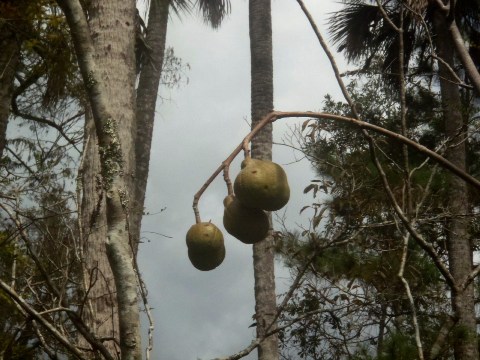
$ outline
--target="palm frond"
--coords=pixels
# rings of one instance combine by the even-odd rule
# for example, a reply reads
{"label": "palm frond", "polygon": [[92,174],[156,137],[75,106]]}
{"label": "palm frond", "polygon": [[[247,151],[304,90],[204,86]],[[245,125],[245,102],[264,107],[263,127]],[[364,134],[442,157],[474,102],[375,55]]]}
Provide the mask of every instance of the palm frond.
{"label": "palm frond", "polygon": [[381,14],[377,6],[365,3],[361,1],[350,0],[345,2],[345,7],[341,10],[332,14],[329,20],[329,27],[332,35],[331,38],[334,44],[338,44],[338,51],[345,52],[348,60],[353,61],[358,60],[368,55],[371,49],[376,48],[375,37],[372,31],[381,19]]}
{"label": "palm frond", "polygon": [[[192,7],[191,0],[167,0],[170,1],[170,7],[173,11],[178,17],[181,17],[181,14],[184,13],[189,14],[191,11]],[[151,0],[154,1],[167,1],[165,0]]]}
{"label": "palm frond", "polygon": [[476,23],[477,30],[479,26],[480,12],[480,0],[457,0],[456,4],[455,9],[457,20],[464,21],[472,25]]}
{"label": "palm frond", "polygon": [[196,0],[195,6],[203,16],[205,22],[211,25],[215,29],[219,27],[225,16],[229,14],[231,10],[231,5],[229,0]]}

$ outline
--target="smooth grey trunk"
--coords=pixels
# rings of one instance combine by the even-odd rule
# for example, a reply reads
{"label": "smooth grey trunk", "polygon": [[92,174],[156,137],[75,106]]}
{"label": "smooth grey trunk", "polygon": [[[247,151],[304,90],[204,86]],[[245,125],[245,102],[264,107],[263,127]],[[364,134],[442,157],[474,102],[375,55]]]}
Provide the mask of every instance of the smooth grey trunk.
{"label": "smooth grey trunk", "polygon": [[82,199],[80,212],[81,216],[82,237],[81,242],[83,258],[82,268],[83,272],[84,287],[87,295],[82,314],[85,322],[97,337],[108,339],[104,344],[112,354],[119,354],[120,350],[117,345],[120,341],[118,327],[118,308],[116,298],[116,290],[112,271],[109,264],[104,240],[107,236],[107,228],[105,195],[102,190],[101,181],[101,166],[99,154],[98,140],[92,116],[86,104],[84,134],[85,138],[81,174],[81,181]]}
{"label": "smooth grey trunk", "polygon": [[88,25],[79,0],[57,0],[65,14],[71,33],[80,69],[92,111],[98,138],[102,172],[102,185],[105,190],[106,200],[107,235],[104,241],[109,262],[114,276],[118,302],[121,360],[141,359],[140,319],[137,292],[137,279],[133,262],[133,249],[130,241],[129,224],[131,197],[133,193],[132,184],[135,156],[134,151],[135,129],[135,62],[134,49],[135,33],[134,28],[136,12],[134,0],[116,0],[108,1],[92,0],[89,5],[89,21]]}
{"label": "smooth grey trunk", "polygon": [[[466,182],[453,175],[449,175],[448,182],[448,210],[451,217],[447,225],[447,234],[448,254],[450,271],[457,284],[461,284],[472,270],[473,264],[473,255],[468,232],[469,226],[466,215],[469,211],[468,192]],[[466,171],[466,128],[462,118],[460,93],[454,79],[444,65],[439,63],[439,72],[442,103],[445,125],[445,134],[451,141],[450,146],[446,154],[446,158],[460,169]],[[479,356],[477,340],[477,329],[474,296],[474,287],[472,282],[465,291],[452,294],[452,309],[458,321],[454,331],[454,352],[456,360],[478,360]],[[445,17],[441,11],[437,10],[434,16],[434,25],[436,38],[437,54],[454,69],[454,45],[449,34]]]}
{"label": "smooth grey trunk", "polygon": [[[103,182],[106,189],[106,214],[108,229],[106,245],[106,252],[113,274],[117,291],[121,355],[122,360],[141,359],[140,323],[137,293],[137,281],[133,263],[133,251],[129,231],[130,204],[133,204],[133,184],[135,153],[134,143],[136,127],[135,120],[135,58],[134,54],[135,40],[134,28],[136,12],[135,1],[113,1],[91,0],[89,10],[89,24],[91,33],[97,35],[92,37],[96,55],[95,60],[99,79],[102,83],[103,96],[108,100],[108,112],[114,122],[104,124],[104,131],[112,133],[113,141],[120,146],[121,154],[100,154],[106,164],[101,165],[108,168],[108,162],[116,160],[112,159],[120,155],[121,159],[111,174],[104,170]],[[112,175],[112,179],[107,178]]]}
{"label": "smooth grey trunk", "polygon": [[[251,57],[251,106],[252,128],[257,124],[259,120],[273,109],[273,74],[271,4],[270,0],[249,0],[249,22]],[[270,331],[275,329],[275,324],[272,325],[277,310],[276,303],[274,265],[274,241],[271,230],[267,238],[258,243],[253,245],[253,258],[255,285],[255,305],[257,338],[262,338]],[[272,127],[270,123],[256,135],[252,142],[252,157],[265,160],[272,160]],[[275,334],[264,339],[258,347],[258,360],[275,360],[279,359],[278,338]],[[270,223],[272,222],[270,213]]]}
{"label": "smooth grey trunk", "polygon": [[164,58],[170,0],[159,0],[150,2],[148,20],[146,42],[150,50],[148,54],[147,59],[140,73],[137,91],[136,106],[136,118],[137,124],[135,150],[135,164],[136,168],[135,177],[135,204],[132,216],[132,236],[136,249],[140,240],[141,223],[143,214],[149,169],[150,155],[154,123],[155,111]]}
{"label": "smooth grey trunk", "polygon": [[0,26],[0,110],[0,158],[2,157],[6,142],[6,131],[10,114],[10,104],[13,91],[15,71],[19,60],[20,50],[20,44],[16,33],[6,21],[4,24]]}

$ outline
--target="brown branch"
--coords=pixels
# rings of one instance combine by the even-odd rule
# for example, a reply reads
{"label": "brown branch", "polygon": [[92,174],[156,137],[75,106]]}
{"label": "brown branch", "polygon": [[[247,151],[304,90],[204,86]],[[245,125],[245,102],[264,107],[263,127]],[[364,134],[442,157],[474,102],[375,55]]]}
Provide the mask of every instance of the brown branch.
{"label": "brown branch", "polygon": [[343,95],[345,99],[350,106],[353,114],[355,118],[359,119],[360,117],[353,100],[350,95],[343,81],[342,76],[339,70],[334,57],[322,35],[317,26],[313,18],[304,4],[302,0],[297,0],[297,1],[308,20],[321,46],[328,58],[335,75],[337,82],[341,89]]}
{"label": "brown branch", "polygon": [[476,265],[471,272],[466,278],[460,286],[460,290],[462,291],[466,290],[466,289],[470,284],[480,273],[480,264],[478,265]]}
{"label": "brown branch", "polygon": [[320,120],[331,120],[348,123],[363,130],[370,130],[400,142],[427,156],[445,168],[477,189],[480,189],[480,181],[469,174],[463,171],[439,154],[412,140],[400,134],[370,123],[352,118],[328,113],[318,112],[292,111],[288,112],[276,111],[272,111],[263,118],[258,124],[244,139],[234,150],[231,154],[215,171],[208,179],[198,192],[194,196],[193,206],[195,217],[197,223],[201,222],[198,206],[200,198],[204,192],[217,176],[226,166],[230,165],[233,160],[255,135],[267,124],[283,118],[303,118],[301,117],[314,118]]}
{"label": "brown branch", "polygon": [[[228,168],[231,163],[240,152],[243,149],[248,149],[248,144],[255,135],[267,124],[275,121],[275,111],[266,115],[244,139],[234,150],[230,155],[214,172],[200,189],[194,196],[193,206],[195,217],[196,223],[201,223],[201,218],[198,209],[198,203],[200,198],[204,192],[217,176],[226,168]],[[229,185],[228,182],[229,178],[227,169],[227,189]],[[232,190],[229,187],[228,191]],[[231,180],[230,185],[231,187]]]}
{"label": "brown branch", "polygon": [[238,352],[225,358],[218,358],[213,360],[238,360],[248,355],[262,343],[268,337],[286,329],[296,323],[313,315],[325,312],[330,312],[332,309],[320,309],[307,312],[300,316],[294,319],[289,321],[283,326],[272,329],[284,309],[296,290],[301,284],[303,278],[318,252],[322,250],[333,246],[344,245],[350,241],[350,239],[342,241],[337,241],[343,233],[339,233],[330,242],[322,246],[317,246],[313,252],[299,270],[294,280],[281,304],[277,309],[276,315],[270,324],[266,329],[265,335],[260,338],[257,338],[252,341],[249,346]]}
{"label": "brown branch", "polygon": [[76,145],[75,141],[70,138],[65,132],[62,126],[54,122],[54,121],[30,114],[21,112],[18,108],[18,106],[15,100],[12,100],[12,113],[16,116],[20,117],[24,119],[47,125],[57,130],[67,141],[69,143],[74,147],[77,152],[81,153],[81,152]]}
{"label": "brown branch", "polygon": [[462,64],[477,93],[480,94],[480,75],[475,64],[466,48],[461,34],[457,26],[455,19],[453,19],[449,27],[450,34],[455,45],[456,50]]}
{"label": "brown branch", "polygon": [[[452,67],[443,59],[436,55],[432,40],[429,32],[429,28],[421,14],[415,11],[410,7],[405,4],[402,4],[405,6],[416,15],[425,31],[430,48],[432,53],[431,57],[442,63],[448,70],[451,75],[455,80],[457,85],[468,89],[472,89],[473,87],[464,83],[460,78]],[[448,14],[448,9],[443,9],[444,11],[446,10],[446,17]]]}
{"label": "brown branch", "polygon": [[287,305],[289,301],[293,295],[295,291],[300,285],[302,281],[304,275],[312,263],[318,253],[319,249],[318,246],[313,253],[312,253],[307,260],[299,270],[294,280],[282,302],[278,308],[277,306],[277,311],[269,326],[266,329],[266,333],[268,334],[271,328],[276,325],[276,322]]}
{"label": "brown branch", "polygon": [[48,330],[56,339],[78,359],[86,360],[87,359],[76,347],[72,345],[70,341],[66,338],[51,324],[33,308],[19,295],[9,286],[4,282],[0,278],[0,289],[11,299],[17,304],[27,313],[40,324]]}
{"label": "brown branch", "polygon": [[445,280],[450,287],[453,293],[458,293],[458,288],[453,277],[437,253],[432,244],[428,243],[415,229],[398,204],[388,182],[387,177],[379,161],[375,150],[376,146],[372,137],[366,138],[369,142],[371,157],[379,173],[385,190],[393,208],[407,230],[416,241],[426,252],[433,261],[443,276]]}
{"label": "brown branch", "polygon": [[382,15],[382,16],[393,29],[401,35],[399,36],[401,36],[403,32],[403,28],[401,27],[397,27],[391,19],[382,5],[379,0],[376,0],[377,5]]}
{"label": "brown branch", "polygon": [[450,10],[450,4],[448,0],[446,4],[441,0],[434,0],[439,8],[447,15],[449,14]]}
{"label": "brown branch", "polygon": [[301,321],[307,318],[311,318],[314,314],[315,315],[328,312],[329,313],[343,309],[347,308],[349,305],[344,306],[333,309],[319,309],[306,312],[300,316],[289,321],[285,324],[271,331],[266,333],[262,338],[258,338],[252,341],[249,346],[240,351],[239,352],[224,358],[216,358],[213,360],[238,360],[246,356],[252,352],[256,348],[260,345],[260,343],[270,336],[280,332],[290,327],[296,323]]}
{"label": "brown branch", "polygon": [[418,352],[418,356],[420,360],[424,360],[424,356],[423,347],[421,340],[420,329],[418,322],[417,312],[414,300],[411,291],[410,286],[407,280],[404,276],[404,272],[407,260],[408,251],[409,235],[408,233],[403,236],[404,242],[402,252],[401,263],[399,271],[398,276],[403,284],[407,295],[412,312],[412,320],[415,332],[415,340]]}
{"label": "brown branch", "polygon": [[451,76],[456,80],[454,82],[450,79],[442,78],[449,82],[470,90],[474,88],[473,87],[464,83],[455,71],[445,60],[433,53],[431,57],[444,65],[449,72]]}
{"label": "brown branch", "polygon": [[[45,279],[47,286],[57,299],[61,299],[60,303],[62,307],[67,308],[69,307],[61,292],[60,292],[52,281],[43,265],[32,249],[30,242],[23,226],[18,218],[4,205],[0,202],[0,208],[4,210],[10,218],[16,225],[20,235],[26,247],[29,254],[36,265],[43,278]],[[73,324],[80,333],[91,346],[96,349],[108,360],[114,360],[112,356],[106,348],[96,337],[86,325],[77,312],[73,311],[66,312],[66,313]]]}
{"label": "brown branch", "polygon": [[433,345],[431,346],[429,358],[431,360],[437,359],[440,354],[442,348],[445,344],[447,340],[449,334],[452,329],[458,322],[458,318],[452,317],[454,316],[449,315],[440,329]]}
{"label": "brown branch", "polygon": [[267,117],[275,118],[275,120],[290,117],[307,117],[319,119],[319,120],[324,119],[338,121],[348,123],[361,129],[370,130],[405,144],[435,161],[448,170],[474,187],[480,190],[480,181],[469,174],[463,171],[439,154],[412,140],[400,134],[372,124],[367,122],[339,115],[319,112],[285,112],[275,111],[267,115]]}
{"label": "brown branch", "polygon": [[225,164],[223,171],[224,180],[227,186],[227,191],[228,195],[232,195],[233,193],[233,188],[231,179],[229,175],[229,172],[230,164],[226,165]]}

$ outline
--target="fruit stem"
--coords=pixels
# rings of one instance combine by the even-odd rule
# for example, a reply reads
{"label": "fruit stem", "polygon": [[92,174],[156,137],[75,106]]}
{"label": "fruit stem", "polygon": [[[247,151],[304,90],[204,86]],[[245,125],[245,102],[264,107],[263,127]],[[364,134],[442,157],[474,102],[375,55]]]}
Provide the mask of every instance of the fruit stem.
{"label": "fruit stem", "polygon": [[233,195],[233,187],[232,182],[229,175],[229,168],[230,164],[225,162],[222,164],[224,165],[223,174],[224,180],[226,184],[227,188],[227,191],[228,195]]}
{"label": "fruit stem", "polygon": [[207,180],[203,186],[200,189],[194,196],[193,205],[194,214],[195,214],[196,223],[201,223],[200,214],[198,209],[198,205],[200,198],[204,192],[223,169],[224,172],[224,179],[227,185],[228,196],[229,195],[233,194],[233,189],[231,181],[229,175],[229,167],[231,163],[240,152],[243,149],[245,153],[245,157],[250,157],[248,147],[248,145],[252,138],[267,124],[276,120],[277,112],[271,112],[263,119],[254,128],[234,150],[226,160],[222,162],[222,163]]}
{"label": "fruit stem", "polygon": [[[309,118],[338,121],[348,123],[361,129],[370,130],[396,140],[413,148],[429,157],[467,182],[476,188],[480,190],[480,181],[467,173],[461,170],[437,153],[406,137],[399,134],[367,122],[343,116],[326,113],[316,112],[293,111],[289,112],[273,111],[264,117],[234,150],[231,154],[215,171],[196,194],[194,195],[193,207],[197,224],[201,222],[198,207],[198,203],[201,196],[211,183],[222,170],[224,170],[224,178],[227,183],[227,188],[230,194],[231,182],[228,175],[228,167],[236,156],[237,156],[243,148],[246,158],[250,156],[249,151],[249,144],[254,136],[266,125],[282,118],[298,118],[307,117]],[[225,177],[225,170],[228,176]]]}

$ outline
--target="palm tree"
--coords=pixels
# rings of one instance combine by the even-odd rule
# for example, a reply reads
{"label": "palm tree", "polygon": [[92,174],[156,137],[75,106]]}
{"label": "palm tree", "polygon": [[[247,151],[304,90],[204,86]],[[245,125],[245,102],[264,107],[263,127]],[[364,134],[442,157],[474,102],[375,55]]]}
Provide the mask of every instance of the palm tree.
{"label": "palm tree", "polygon": [[[404,62],[406,69],[415,52],[420,56],[420,64],[426,64],[425,57],[429,49],[427,33],[418,20],[419,13],[424,15],[424,20],[432,37],[437,54],[440,59],[438,72],[445,127],[445,136],[451,140],[451,144],[446,153],[447,158],[459,168],[466,171],[465,126],[460,109],[462,104],[456,79],[451,70],[455,67],[454,45],[448,31],[449,18],[435,1],[414,2],[410,4],[423,4],[420,8],[416,7],[414,12],[406,13],[403,26]],[[349,61],[360,61],[366,70],[374,59],[383,59],[381,65],[383,72],[390,74],[387,79],[397,81],[400,56],[398,44],[399,34],[383,17],[380,7],[360,0],[348,0],[344,9],[335,14],[331,19],[331,29],[333,33],[333,39],[339,46],[339,51],[344,51]],[[455,359],[478,359],[476,319],[473,286],[469,286],[465,291],[452,291],[452,309],[458,320],[458,327],[466,333],[454,342]],[[446,229],[448,246],[448,255],[450,270],[457,284],[461,283],[472,270],[472,250],[469,239],[468,224],[463,216],[452,216]],[[449,180],[448,202],[450,214],[467,214],[469,209],[466,184],[453,176]],[[479,10],[479,2],[459,0],[455,9],[456,22],[471,32],[480,23]],[[385,0],[380,2],[393,23],[399,26],[404,3],[396,0]]]}
{"label": "palm tree", "polygon": [[152,0],[150,4],[145,41],[147,47],[146,62],[140,72],[136,98],[136,111],[137,127],[135,149],[136,158],[135,181],[135,204],[132,221],[132,234],[135,244],[138,244],[146,190],[148,175],[150,153],[154,122],[155,108],[165,52],[165,45],[168,21],[170,10],[178,14],[191,11],[195,8],[201,12],[206,23],[217,29],[231,8],[229,0],[200,0],[196,1],[193,9],[191,3],[186,0]]}
{"label": "palm tree", "polygon": [[[251,56],[251,106],[252,128],[256,125],[259,120],[273,109],[273,74],[272,43],[271,0],[249,0],[249,21]],[[269,330],[275,327],[270,327],[274,319],[276,311],[275,283],[274,278],[274,248],[273,237],[270,232],[267,238],[253,245],[253,255],[255,286],[255,310],[256,316],[257,338],[263,338]],[[270,123],[252,140],[252,157],[264,160],[272,160],[272,127]],[[258,348],[258,360],[275,360],[279,358],[277,335],[271,335],[261,342]]]}

